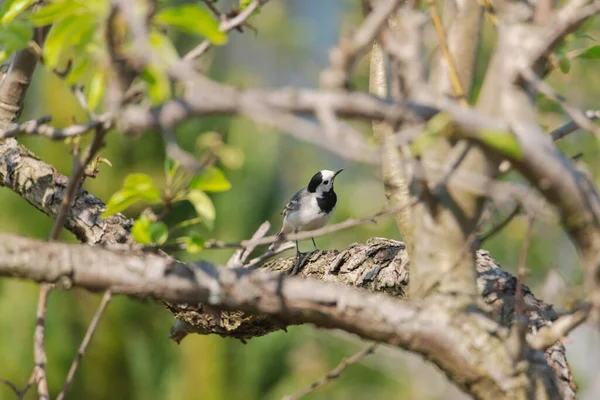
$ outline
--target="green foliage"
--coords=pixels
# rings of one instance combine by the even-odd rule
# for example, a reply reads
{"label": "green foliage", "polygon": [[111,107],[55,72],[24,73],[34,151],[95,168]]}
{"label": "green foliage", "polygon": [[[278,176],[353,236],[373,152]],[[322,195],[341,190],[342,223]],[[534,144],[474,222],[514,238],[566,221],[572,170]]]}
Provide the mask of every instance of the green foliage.
{"label": "green foliage", "polygon": [[27,46],[28,43],[32,36],[33,31],[31,25],[25,21],[20,21],[12,21],[0,24],[0,62],[5,60],[17,51],[18,51]]}
{"label": "green foliage", "polygon": [[3,25],[8,23],[12,21],[20,14],[30,6],[32,5],[35,0],[7,0],[4,4],[0,10],[0,24]]}
{"label": "green foliage", "polygon": [[155,18],[156,22],[169,25],[181,31],[188,33],[202,36],[208,39],[214,44],[219,45],[226,44],[228,40],[227,35],[219,30],[219,24],[210,12],[203,8],[192,5],[182,5],[182,6],[167,8],[159,12]]}
{"label": "green foliage", "polygon": [[124,210],[139,200],[144,200],[151,203],[156,203],[161,201],[161,194],[152,181],[152,179],[147,175],[139,173],[131,174],[126,177],[122,189],[116,192],[109,200],[105,211],[102,216],[105,218],[110,215]]}
{"label": "green foliage", "polygon": [[231,185],[221,170],[215,167],[211,167],[199,175],[198,173],[191,181],[189,187],[193,189],[201,190],[207,192],[221,192],[229,190],[231,187]]}
{"label": "green foliage", "polygon": [[523,151],[515,135],[510,131],[501,131],[488,129],[486,130],[482,130],[479,134],[480,140],[488,146],[498,151],[502,154],[508,157],[519,160],[523,158]]}
{"label": "green foliage", "polygon": [[[139,201],[161,206],[163,210],[158,217],[150,211],[139,216],[136,220],[132,229],[132,234],[135,240],[142,244],[151,244],[170,246],[176,244],[178,249],[186,250],[189,254],[199,253],[203,248],[205,238],[192,231],[195,225],[202,223],[207,229],[212,229],[216,218],[216,210],[213,202],[206,192],[223,192],[231,189],[231,184],[219,168],[212,166],[192,176],[186,171],[179,168],[179,163],[167,157],[164,167],[166,186],[164,194],[159,190],[150,176],[140,173],[129,174],[123,182],[123,187],[112,195],[107,204],[103,217],[122,211]],[[160,220],[168,214],[174,203],[187,202],[191,204],[196,212],[196,216],[179,222],[169,228],[167,224]],[[174,240],[167,242],[170,238]]]}
{"label": "green foliage", "polygon": [[36,26],[52,25],[43,47],[44,65],[49,68],[62,70],[61,63],[66,64],[67,59],[72,60],[72,67],[66,76],[66,82],[70,85],[77,84],[81,80],[85,80],[85,93],[88,106],[92,109],[97,108],[102,98],[106,84],[106,76],[103,64],[107,60],[102,39],[102,33],[99,27],[105,22],[108,11],[108,3],[100,0],[75,0],[71,1],[57,1],[47,2],[30,15],[29,20]]}
{"label": "green foliage", "polygon": [[211,224],[214,222],[216,215],[216,211],[214,205],[211,200],[206,193],[200,190],[190,190],[187,195],[186,198],[194,207],[199,217],[203,218],[207,223]]}
{"label": "green foliage", "polygon": [[169,235],[167,226],[164,222],[158,221],[152,221],[148,216],[142,215],[136,220],[131,231],[133,237],[138,243],[145,244],[154,243],[158,245],[165,243]]}
{"label": "green foliage", "polygon": [[596,45],[588,48],[582,53],[577,56],[577,58],[583,59],[592,60],[600,59],[600,46]]}
{"label": "green foliage", "polygon": [[179,238],[179,241],[183,242],[185,246],[186,250],[189,254],[195,254],[203,250],[204,246],[205,240],[202,236],[196,235],[191,236]]}

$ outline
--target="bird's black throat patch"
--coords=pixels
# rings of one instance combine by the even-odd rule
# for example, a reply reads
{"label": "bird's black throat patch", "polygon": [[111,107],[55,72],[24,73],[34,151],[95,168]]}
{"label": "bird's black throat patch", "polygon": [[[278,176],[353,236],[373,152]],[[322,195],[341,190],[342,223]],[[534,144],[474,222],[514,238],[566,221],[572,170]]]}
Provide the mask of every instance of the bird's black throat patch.
{"label": "bird's black throat patch", "polygon": [[317,192],[316,191],[318,187],[322,182],[323,181],[323,177],[321,172],[317,172],[311,179],[307,187],[307,191],[311,193]]}
{"label": "bird's black throat patch", "polygon": [[317,197],[317,202],[319,207],[323,212],[328,213],[332,211],[336,204],[337,200],[337,196],[333,189],[323,193],[321,197]]}

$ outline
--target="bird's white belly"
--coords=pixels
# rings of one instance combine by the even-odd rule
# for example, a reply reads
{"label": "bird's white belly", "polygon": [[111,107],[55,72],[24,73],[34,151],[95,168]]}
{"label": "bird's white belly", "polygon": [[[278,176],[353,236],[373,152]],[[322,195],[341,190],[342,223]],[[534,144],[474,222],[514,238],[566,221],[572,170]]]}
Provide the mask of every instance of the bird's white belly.
{"label": "bird's white belly", "polygon": [[333,213],[333,209],[329,214],[322,212],[319,208],[315,199],[308,204],[296,211],[288,214],[284,226],[284,232],[287,233],[295,231],[305,231],[317,229],[325,226]]}

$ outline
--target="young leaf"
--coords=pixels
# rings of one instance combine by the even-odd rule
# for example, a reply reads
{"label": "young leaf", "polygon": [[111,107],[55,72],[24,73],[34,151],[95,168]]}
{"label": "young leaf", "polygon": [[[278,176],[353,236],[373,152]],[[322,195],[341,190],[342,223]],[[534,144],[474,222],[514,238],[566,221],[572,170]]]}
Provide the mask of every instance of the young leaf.
{"label": "young leaf", "polygon": [[480,131],[480,139],[487,145],[498,150],[505,155],[517,159],[521,159],[523,156],[523,151],[517,139],[513,133],[509,131],[503,131],[488,129]]}
{"label": "young leaf", "polygon": [[60,59],[60,55],[64,49],[69,47],[74,32],[82,27],[80,19],[76,16],[72,15],[53,25],[44,44],[43,53],[45,64],[50,68],[56,67]]}
{"label": "young leaf", "polygon": [[55,23],[57,20],[65,18],[74,14],[82,7],[80,3],[76,1],[57,1],[46,5],[31,14],[30,21],[36,26],[43,26]]}
{"label": "young leaf", "polygon": [[157,221],[152,223],[149,228],[149,232],[152,242],[158,245],[162,245],[166,241],[168,237],[168,229],[165,223],[161,221]]}
{"label": "young leaf", "polygon": [[576,58],[587,59],[600,59],[600,46],[596,45],[591,47],[587,49],[582,53],[577,56]]}
{"label": "young leaf", "polygon": [[125,179],[123,186],[123,190],[133,193],[140,197],[140,198],[150,202],[161,202],[161,194],[154,184],[151,177],[145,174],[139,173],[135,173],[127,176]]}
{"label": "young leaf", "polygon": [[111,215],[124,210],[137,201],[140,200],[140,196],[135,193],[135,192],[127,190],[119,190],[112,195],[107,204],[106,209],[102,214],[102,218],[105,218]]}
{"label": "young leaf", "polygon": [[231,187],[231,185],[221,170],[215,167],[211,167],[206,170],[201,172],[201,174],[195,176],[191,181],[189,185],[190,189],[196,189],[201,190],[207,192],[221,192],[229,190]]}
{"label": "young leaf", "polygon": [[0,10],[0,24],[5,24],[10,22],[23,11],[29,7],[35,0],[8,0],[3,6]]}
{"label": "young leaf", "polygon": [[0,43],[4,48],[8,55],[13,53],[26,47],[33,34],[33,30],[30,24],[24,21],[13,21],[0,27]]}
{"label": "young leaf", "polygon": [[219,30],[219,24],[207,10],[193,5],[183,5],[176,7],[168,8],[163,10],[156,15],[156,21],[160,23],[164,23],[172,26],[179,30],[189,33],[201,35],[209,40],[214,44],[219,45],[227,43],[228,38],[227,35]]}
{"label": "young leaf", "polygon": [[558,60],[558,64],[560,69],[562,73],[566,74],[570,71],[571,65],[571,64],[570,60],[566,57],[559,57]]}
{"label": "young leaf", "polygon": [[205,240],[203,237],[196,235],[192,236],[179,238],[179,240],[182,240],[184,244],[185,242],[186,251],[191,254],[194,254],[199,252],[203,250],[204,242],[205,244]]}
{"label": "young leaf", "polygon": [[211,199],[203,192],[199,190],[191,190],[188,195],[187,199],[194,207],[198,215],[206,220],[206,221],[211,222],[215,220],[216,215],[216,211],[213,203]]}
{"label": "young leaf", "polygon": [[155,64],[148,64],[140,76],[148,85],[148,93],[153,105],[157,105],[163,102],[171,96],[171,84],[166,72],[163,68]]}
{"label": "young leaf", "polygon": [[150,232],[151,220],[146,216],[142,215],[136,220],[132,228],[131,232],[134,239],[137,242],[141,244],[147,244],[152,242],[152,238]]}
{"label": "young leaf", "polygon": [[105,74],[104,70],[100,69],[96,69],[92,75],[90,79],[89,83],[86,88],[87,103],[90,109],[93,110],[97,107],[102,97],[104,91],[105,85]]}
{"label": "young leaf", "polygon": [[169,64],[174,62],[178,60],[179,56],[177,51],[171,40],[167,36],[160,32],[156,30],[152,30],[149,35],[149,39],[151,46],[163,60]]}

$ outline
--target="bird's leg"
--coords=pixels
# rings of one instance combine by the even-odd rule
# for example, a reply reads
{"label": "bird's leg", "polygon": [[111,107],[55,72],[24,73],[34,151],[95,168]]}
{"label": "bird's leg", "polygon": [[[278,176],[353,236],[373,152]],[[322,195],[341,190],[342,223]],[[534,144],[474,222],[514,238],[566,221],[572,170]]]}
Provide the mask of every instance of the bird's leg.
{"label": "bird's leg", "polygon": [[311,239],[313,243],[315,250],[315,251],[318,250],[318,249],[315,242],[314,238],[311,237]]}

